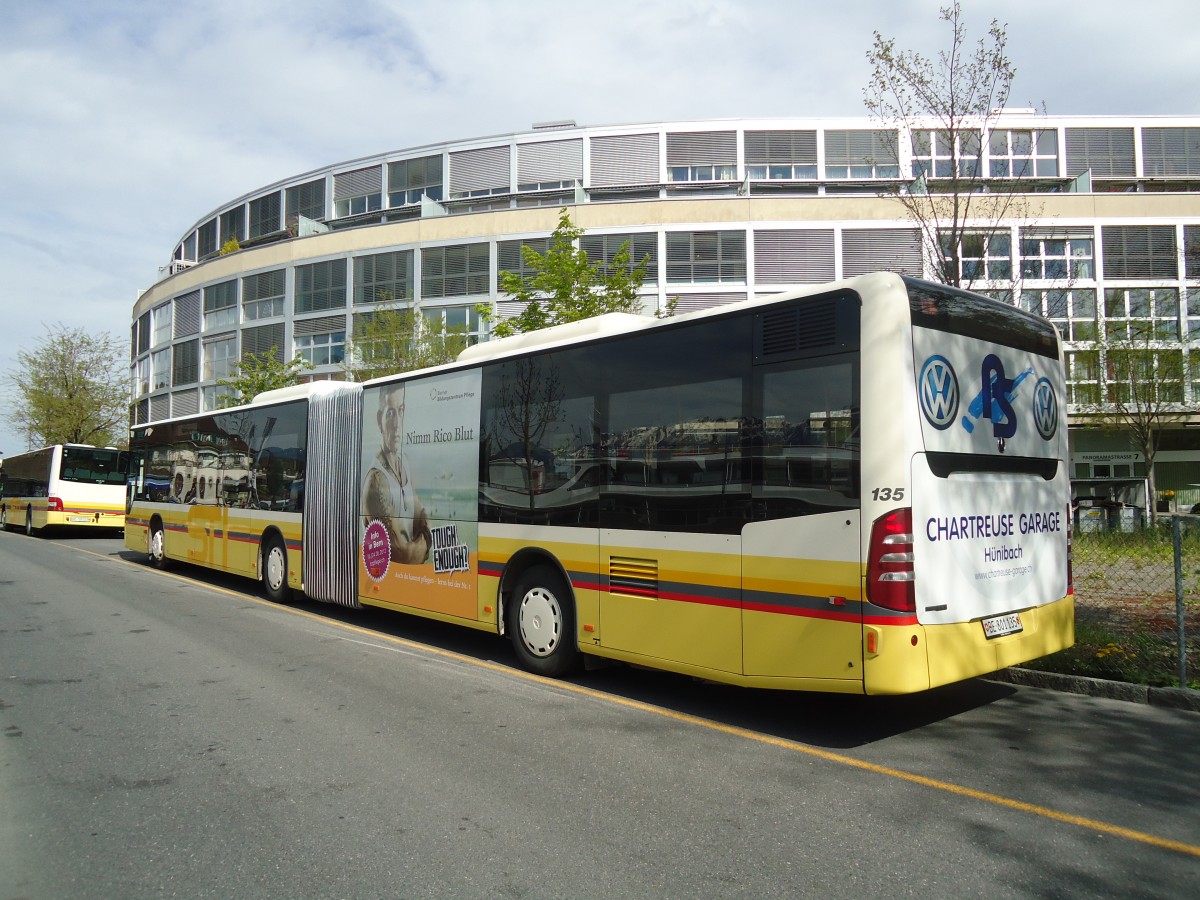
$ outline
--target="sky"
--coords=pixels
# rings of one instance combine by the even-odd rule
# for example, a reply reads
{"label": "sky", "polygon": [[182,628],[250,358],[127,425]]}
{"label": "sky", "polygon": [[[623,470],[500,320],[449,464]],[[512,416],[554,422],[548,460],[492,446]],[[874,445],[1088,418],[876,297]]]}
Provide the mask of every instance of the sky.
{"label": "sky", "polygon": [[[737,117],[866,115],[861,93],[870,76],[866,56],[877,30],[901,47],[934,56],[948,44],[948,26],[937,18],[943,0],[496,0],[38,0],[0,0],[0,457],[25,450],[25,440],[8,419],[19,397],[10,380],[21,351],[34,351],[58,324],[126,338],[138,292],[154,285],[182,235],[215,207],[275,181],[342,161],[437,142],[527,130],[536,122],[572,119],[581,126]],[[1052,114],[1200,115],[1194,60],[1200,57],[1200,23],[1193,0],[1091,0],[1083,4],[1047,4],[1045,0],[963,1],[969,40],[984,36],[993,17],[1006,27],[1009,55],[1017,70],[1009,106],[1043,106]]]}

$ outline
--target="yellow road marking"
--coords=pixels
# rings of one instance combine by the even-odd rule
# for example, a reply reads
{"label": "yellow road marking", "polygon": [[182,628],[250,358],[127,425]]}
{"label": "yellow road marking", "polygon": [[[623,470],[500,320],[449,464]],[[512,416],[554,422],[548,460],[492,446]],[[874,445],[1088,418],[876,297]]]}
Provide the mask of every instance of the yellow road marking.
{"label": "yellow road marking", "polygon": [[1200,846],[1178,841],[995,794],[814,748],[792,740],[766,735],[737,726],[729,725],[563,681],[553,679],[376,631],[210,584],[182,575],[150,569],[143,565],[114,555],[72,547],[81,552],[128,565],[142,571],[164,576],[279,611],[306,618],[382,641],[557,688],[569,692],[669,719],[846,766],[905,781],[937,790],[1167,850],[1200,857]]}

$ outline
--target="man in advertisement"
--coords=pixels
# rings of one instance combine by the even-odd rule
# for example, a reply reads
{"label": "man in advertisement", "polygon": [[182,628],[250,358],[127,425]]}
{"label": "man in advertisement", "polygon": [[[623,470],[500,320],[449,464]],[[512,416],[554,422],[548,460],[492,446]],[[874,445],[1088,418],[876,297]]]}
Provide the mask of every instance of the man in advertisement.
{"label": "man in advertisement", "polygon": [[362,508],[367,521],[376,520],[382,523],[388,534],[391,562],[409,565],[422,564],[428,559],[432,541],[425,511],[417,495],[402,451],[405,387],[403,382],[382,387],[377,419],[382,445],[365,476]]}

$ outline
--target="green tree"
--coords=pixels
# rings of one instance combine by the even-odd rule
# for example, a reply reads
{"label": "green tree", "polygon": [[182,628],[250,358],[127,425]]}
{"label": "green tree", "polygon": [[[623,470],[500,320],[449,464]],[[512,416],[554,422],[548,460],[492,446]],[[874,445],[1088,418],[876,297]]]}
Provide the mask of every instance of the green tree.
{"label": "green tree", "polygon": [[111,334],[91,334],[81,329],[57,324],[47,328],[47,334],[34,350],[18,352],[19,369],[9,374],[9,381],[17,390],[20,402],[10,411],[9,420],[27,436],[30,449],[57,443],[81,443],[124,446],[127,442],[128,414],[128,344]]}
{"label": "green tree", "polygon": [[227,408],[251,402],[257,395],[269,390],[295,385],[310,367],[309,363],[298,356],[287,362],[282,362],[282,356],[277,347],[273,346],[264,353],[248,353],[236,364],[233,376],[227,379],[218,380],[217,384],[230,390],[219,401],[219,408]]}
{"label": "green tree", "polygon": [[374,378],[452,362],[468,344],[468,339],[461,329],[447,328],[441,323],[434,323],[411,309],[385,308],[355,316],[353,336],[348,344],[343,366],[351,380],[364,381]]}
{"label": "green tree", "polygon": [[1148,519],[1151,525],[1156,521],[1156,497],[1155,460],[1164,430],[1183,419],[1187,413],[1184,401],[1188,369],[1181,349],[1163,346],[1150,324],[1130,322],[1127,333],[1103,342],[1099,349],[1104,376],[1103,401],[1079,405],[1079,411],[1094,424],[1128,437],[1131,447],[1142,454],[1146,466]]}
{"label": "green tree", "polygon": [[521,313],[500,322],[489,305],[483,304],[476,307],[481,316],[492,325],[492,335],[504,337],[613,312],[639,313],[641,308],[639,293],[649,265],[649,255],[637,264],[633,265],[628,241],[623,244],[608,266],[591,262],[586,251],[576,245],[585,230],[572,223],[567,209],[563,208],[546,252],[541,253],[528,246],[521,247],[524,264],[533,273],[528,276],[506,271],[499,273],[499,291],[524,304]]}
{"label": "green tree", "polygon": [[[865,106],[897,142],[900,135],[911,135],[914,158],[928,157],[914,163],[913,182],[899,182],[894,195],[921,232],[924,255],[935,278],[944,284],[969,288],[974,280],[992,277],[973,262],[964,263],[964,258],[982,258],[985,247],[1000,254],[1009,240],[1009,225],[1015,220],[1027,220],[1033,213],[1026,193],[1030,184],[1019,176],[1034,173],[1012,172],[1013,177],[993,178],[983,169],[983,148],[1009,97],[1016,70],[1008,56],[1006,27],[993,18],[986,38],[970,47],[959,1],[939,10],[940,19],[951,26],[950,47],[931,59],[916,52],[897,49],[894,40],[874,32],[874,42],[866,57],[873,71],[863,94]],[[904,158],[898,145],[892,147],[897,163]]]}

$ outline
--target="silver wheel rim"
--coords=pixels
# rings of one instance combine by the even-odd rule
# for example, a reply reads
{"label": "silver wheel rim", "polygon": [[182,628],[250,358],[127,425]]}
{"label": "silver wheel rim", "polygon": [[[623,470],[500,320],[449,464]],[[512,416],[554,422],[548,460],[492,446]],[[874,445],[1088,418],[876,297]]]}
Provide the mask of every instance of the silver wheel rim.
{"label": "silver wheel rim", "polygon": [[562,637],[562,611],[559,602],[553,593],[540,585],[529,590],[521,600],[518,612],[518,625],[521,639],[525,647],[532,655],[542,658],[549,656],[557,649]]}
{"label": "silver wheel rim", "polygon": [[32,520],[32,516],[31,512],[27,512],[27,515],[25,529],[27,535],[32,535],[33,531]]}
{"label": "silver wheel rim", "polygon": [[164,552],[164,534],[162,529],[154,529],[151,533],[149,551],[151,557],[156,560],[162,560]]}
{"label": "silver wheel rim", "polygon": [[273,591],[279,591],[284,584],[286,563],[285,555],[282,549],[277,545],[272,545],[267,552],[265,570],[268,588]]}

